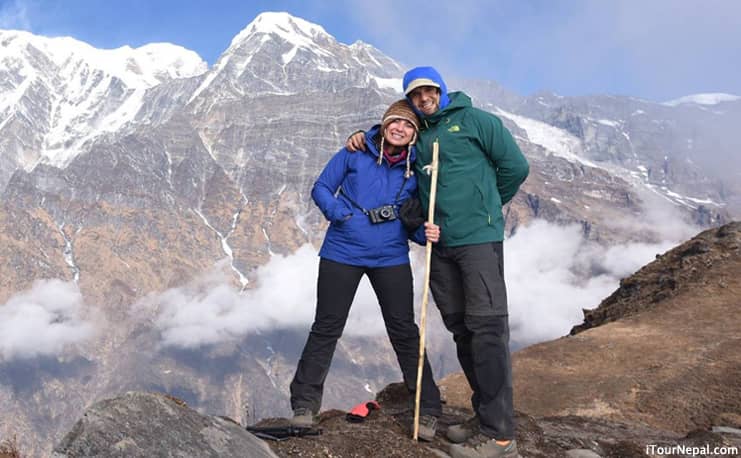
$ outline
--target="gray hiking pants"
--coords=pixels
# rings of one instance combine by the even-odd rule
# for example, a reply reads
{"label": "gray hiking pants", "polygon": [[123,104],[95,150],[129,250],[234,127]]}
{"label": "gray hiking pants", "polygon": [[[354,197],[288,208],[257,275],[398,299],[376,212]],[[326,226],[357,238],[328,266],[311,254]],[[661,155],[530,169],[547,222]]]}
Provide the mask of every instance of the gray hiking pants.
{"label": "gray hiking pants", "polygon": [[503,246],[501,241],[482,244],[451,247],[434,245],[431,262],[430,285],[432,293],[446,327],[453,335],[460,364],[473,391],[472,406],[480,420],[481,432],[488,436],[501,440],[514,439],[512,372],[509,347],[509,332],[507,298],[503,272]]}

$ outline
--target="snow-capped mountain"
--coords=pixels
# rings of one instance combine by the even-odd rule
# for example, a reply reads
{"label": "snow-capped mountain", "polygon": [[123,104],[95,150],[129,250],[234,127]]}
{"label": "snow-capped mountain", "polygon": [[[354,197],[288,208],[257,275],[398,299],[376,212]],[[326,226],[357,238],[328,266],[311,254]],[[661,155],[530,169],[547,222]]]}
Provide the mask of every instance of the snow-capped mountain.
{"label": "snow-capped mountain", "polygon": [[[0,31],[0,132],[3,161],[30,170],[40,162],[63,167],[84,149],[84,144],[101,135],[119,131],[132,120],[141,108],[146,91],[166,81],[198,75],[207,70],[207,64],[195,53],[174,45],[164,43],[152,44],[133,49],[128,46],[111,50],[102,50],[68,37],[47,38],[20,31]],[[5,176],[0,175],[0,184],[4,185],[8,177],[6,168]]]}
{"label": "snow-capped mountain", "polygon": [[335,92],[351,87],[366,88],[373,82],[379,87],[392,87],[400,92],[402,67],[367,44],[359,42],[349,46],[338,42],[321,27],[285,13],[262,13],[233,39],[229,47],[218,60],[212,70],[193,94],[190,102],[203,95],[218,93],[220,98],[265,95],[289,95],[320,90]]}
{"label": "snow-capped mountain", "polygon": [[544,92],[530,97],[519,97],[498,89],[481,91],[476,84],[469,83],[480,104],[486,109],[500,114],[521,137],[546,149],[549,153],[604,170],[630,183],[633,188],[650,193],[683,208],[727,209],[736,214],[741,210],[740,191],[741,162],[737,158],[737,152],[741,146],[741,132],[732,126],[741,121],[741,103],[730,99],[711,110],[697,104],[680,104],[675,106],[627,97],[603,96],[564,97]]}
{"label": "snow-capped mountain", "polygon": [[[310,188],[322,167],[352,131],[376,124],[388,104],[400,97],[403,66],[366,43],[339,44],[322,27],[284,13],[262,13],[240,32],[210,70],[194,52],[166,44],[101,51],[69,38],[44,38],[21,32],[0,31],[0,259],[0,304],[42,279],[59,278],[77,286],[86,304],[95,304],[95,322],[108,323],[91,344],[70,355],[55,354],[33,362],[0,360],[0,393],[3,411],[16,418],[40,449],[92,400],[129,388],[169,391],[197,406],[220,412],[241,412],[243,399],[260,400],[256,415],[276,414],[287,407],[286,389],[303,337],[291,331],[253,335],[240,341],[198,349],[161,348],[154,312],[146,313],[138,305],[153,293],[186,285],[217,266],[240,292],[252,288],[258,268],[279,255],[289,255],[306,243],[319,244],[326,223],[310,201]],[[647,192],[669,198],[686,217],[706,226],[720,223],[727,215],[725,206],[741,191],[718,179],[698,158],[718,152],[713,139],[729,137],[736,111],[716,113],[681,104],[674,107],[623,97],[568,98],[545,94],[523,98],[487,81],[448,86],[471,93],[477,105],[499,115],[506,121],[532,164],[531,176],[506,213],[509,234],[536,218],[581,225],[585,237],[605,243],[626,240],[653,240],[657,235],[646,225],[631,228],[624,220],[639,221],[650,212],[644,201]],[[397,376],[394,359],[373,340],[348,340],[338,351],[335,389],[326,395],[327,404],[349,401],[359,386],[379,386]],[[53,406],[55,423],[33,417],[40,407]],[[440,352],[439,368],[455,356]],[[27,388],[25,374],[31,373],[36,383]]]}

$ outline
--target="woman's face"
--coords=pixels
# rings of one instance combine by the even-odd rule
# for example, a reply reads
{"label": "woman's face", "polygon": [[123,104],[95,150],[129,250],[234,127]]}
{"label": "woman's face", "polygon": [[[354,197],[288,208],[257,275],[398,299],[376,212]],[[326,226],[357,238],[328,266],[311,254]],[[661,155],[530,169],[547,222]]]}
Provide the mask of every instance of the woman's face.
{"label": "woman's face", "polygon": [[383,133],[386,142],[394,146],[407,146],[411,141],[415,132],[414,125],[408,121],[401,119],[395,119],[387,125]]}

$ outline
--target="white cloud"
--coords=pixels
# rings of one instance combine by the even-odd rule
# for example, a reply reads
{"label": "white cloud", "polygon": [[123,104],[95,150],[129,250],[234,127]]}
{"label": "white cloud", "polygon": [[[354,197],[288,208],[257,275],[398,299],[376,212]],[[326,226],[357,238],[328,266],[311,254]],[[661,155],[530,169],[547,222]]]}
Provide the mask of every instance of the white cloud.
{"label": "white cloud", "polygon": [[41,280],[36,282],[30,290],[19,293],[10,298],[8,302],[0,307],[0,359],[7,360],[22,358],[32,358],[37,356],[61,354],[68,345],[80,343],[93,336],[93,326],[82,319],[83,298],[76,284],[64,282],[60,280]]}
{"label": "white cloud", "polygon": [[[159,328],[165,345],[189,348],[241,339],[249,333],[276,328],[297,327],[309,328],[313,320],[316,302],[316,282],[319,260],[315,249],[308,244],[289,256],[276,256],[267,264],[257,270],[256,289],[248,290],[241,294],[222,273],[212,273],[187,286],[172,289],[160,294],[151,296],[137,306],[154,308],[156,313],[155,325]],[[366,278],[364,278],[353,302],[345,333],[356,335],[373,335],[385,332],[376,298]]]}
{"label": "white cloud", "polygon": [[677,96],[701,92],[727,92],[738,95],[740,86],[737,78],[741,49],[738,22],[741,6],[739,2],[714,2],[711,8],[702,2],[680,2],[672,0],[602,2],[585,0],[573,0],[564,5],[559,2],[540,2],[467,0],[454,2],[433,2],[417,0],[406,2],[348,0],[340,9],[364,38],[389,55],[410,66],[434,65],[448,78],[457,77],[494,79],[499,83],[522,94],[543,90],[550,90],[566,95],[605,93],[646,97],[661,101]]}
{"label": "white cloud", "polygon": [[494,19],[501,17],[501,13],[488,2],[484,0],[460,0],[456,2],[433,2],[418,0],[399,2],[391,0],[379,0],[372,2],[361,0],[349,0],[339,7],[342,14],[346,16],[360,35],[358,38],[373,45],[389,56],[410,67],[425,65],[432,65],[442,72],[443,78],[462,73],[457,71],[461,65],[476,66],[467,58],[473,54],[480,59],[492,49],[488,43],[483,51],[480,45],[485,40],[480,40],[480,33],[489,30]]}
{"label": "white cloud", "polygon": [[[618,287],[620,279],[633,273],[675,244],[672,240],[655,244],[631,243],[606,248],[584,240],[579,226],[562,227],[542,221],[536,221],[505,242],[505,275],[508,287],[510,318],[513,341],[519,345],[535,343],[565,335],[575,325],[583,321],[582,309],[595,307]],[[161,332],[164,345],[190,348],[240,339],[251,333],[277,328],[300,327],[308,330],[314,318],[318,257],[313,247],[306,245],[289,257],[277,256],[257,271],[257,287],[242,294],[221,274],[212,273],[193,284],[148,297],[140,306],[153,308],[156,315],[155,323]],[[364,278],[352,306],[345,335],[385,335],[385,330],[377,301],[368,281]],[[413,268],[415,276],[415,311],[419,313],[424,274],[423,257],[413,256]],[[439,328],[438,311],[431,299],[428,308],[428,324]],[[431,327],[431,332],[438,338],[450,337]]]}
{"label": "white cloud", "polygon": [[637,186],[632,189],[640,196],[642,211],[640,216],[633,215],[626,213],[617,218],[603,223],[608,225],[617,232],[627,234],[641,234],[646,238],[652,240],[662,239],[672,241],[680,241],[688,239],[700,232],[702,228],[686,221],[687,215],[676,203],[670,202],[667,198],[656,191],[652,191],[647,188]]}
{"label": "white cloud", "polygon": [[572,326],[581,322],[583,318],[582,309],[590,309],[595,307],[618,287],[620,279],[630,275],[654,259],[657,253],[662,253],[676,244],[673,240],[654,244],[632,243],[617,245],[606,248],[584,240],[579,226],[564,227],[538,220],[529,226],[519,230],[515,236],[505,242],[505,275],[508,288],[510,319],[512,340],[520,344],[530,344],[567,335]]}

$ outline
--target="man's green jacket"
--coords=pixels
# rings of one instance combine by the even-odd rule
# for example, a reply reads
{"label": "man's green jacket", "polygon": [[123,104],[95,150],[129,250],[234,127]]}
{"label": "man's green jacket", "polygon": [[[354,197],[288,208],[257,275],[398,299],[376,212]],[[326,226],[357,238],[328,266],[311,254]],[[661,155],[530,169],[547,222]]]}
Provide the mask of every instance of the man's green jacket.
{"label": "man's green jacket", "polygon": [[429,116],[424,117],[417,145],[417,158],[415,165],[418,181],[420,198],[424,208],[429,208],[431,176],[423,169],[432,162],[433,141],[439,142],[439,167],[435,209],[435,223],[441,227],[441,243],[446,246],[457,246],[502,241],[504,237],[504,222],[502,206],[511,200],[527,176],[530,169],[527,161],[509,132],[497,116],[473,107],[469,96],[461,92],[448,93],[451,102],[446,107]]}

